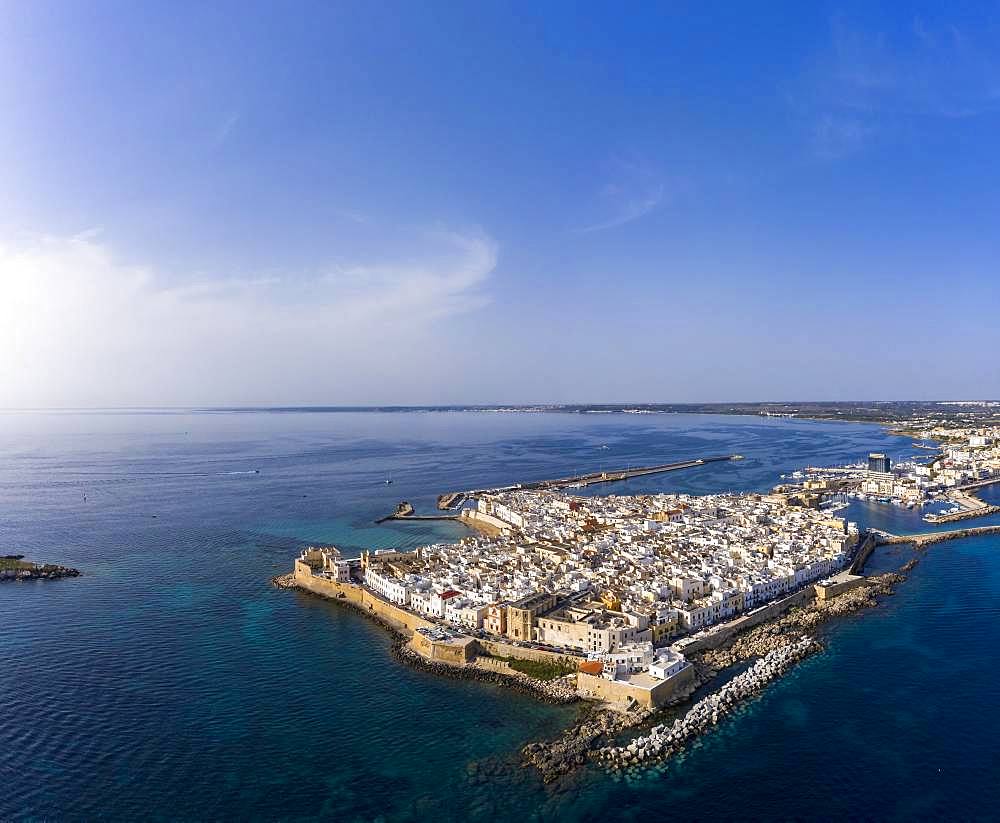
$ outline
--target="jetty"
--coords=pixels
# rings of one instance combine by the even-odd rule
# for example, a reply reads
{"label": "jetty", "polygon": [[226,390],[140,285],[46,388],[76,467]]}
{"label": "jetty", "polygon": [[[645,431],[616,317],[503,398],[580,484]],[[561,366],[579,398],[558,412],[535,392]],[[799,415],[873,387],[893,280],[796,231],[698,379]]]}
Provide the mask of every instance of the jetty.
{"label": "jetty", "polygon": [[524,490],[551,490],[563,488],[580,488],[596,484],[618,482],[638,477],[697,467],[711,463],[744,459],[740,453],[720,456],[713,456],[684,461],[662,464],[593,472],[568,477],[513,484],[498,487],[452,492],[439,495],[437,505],[440,510],[451,510],[459,508],[465,500],[482,495]]}
{"label": "jetty", "polygon": [[874,536],[876,545],[912,544],[919,548],[939,543],[970,537],[1000,534],[1000,524],[943,531],[921,533],[906,535],[897,535],[887,532],[873,529],[868,532]]}

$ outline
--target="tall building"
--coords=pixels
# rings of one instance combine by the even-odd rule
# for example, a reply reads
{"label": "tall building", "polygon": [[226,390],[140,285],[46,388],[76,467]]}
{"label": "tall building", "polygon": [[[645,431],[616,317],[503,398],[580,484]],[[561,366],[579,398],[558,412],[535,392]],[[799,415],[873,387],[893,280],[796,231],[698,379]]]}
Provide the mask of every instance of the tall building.
{"label": "tall building", "polygon": [[891,473],[891,460],[887,455],[880,453],[870,453],[868,457],[868,471],[873,473],[886,474]]}

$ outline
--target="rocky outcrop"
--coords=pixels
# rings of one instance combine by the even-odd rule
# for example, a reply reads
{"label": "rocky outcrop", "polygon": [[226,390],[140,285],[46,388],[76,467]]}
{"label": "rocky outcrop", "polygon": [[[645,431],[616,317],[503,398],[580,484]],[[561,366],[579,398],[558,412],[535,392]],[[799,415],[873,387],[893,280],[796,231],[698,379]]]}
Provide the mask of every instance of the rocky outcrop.
{"label": "rocky outcrop", "polygon": [[270,581],[273,586],[280,589],[292,589],[299,588],[297,581],[295,579],[294,573],[283,574],[272,577]]}
{"label": "rocky outcrop", "polygon": [[[798,636],[805,631],[812,631],[831,618],[844,616],[857,611],[874,607],[878,604],[878,595],[892,595],[894,585],[906,579],[901,573],[888,573],[869,578],[867,584],[851,590],[830,601],[816,601],[805,607],[794,609],[776,620],[763,624],[738,635],[727,646],[693,655],[691,661],[703,679],[708,680],[725,668],[752,658],[762,656],[789,643],[790,639]],[[915,558],[899,571],[909,571],[916,562]]]}
{"label": "rocky outcrop", "polygon": [[579,698],[576,693],[575,674],[547,681],[534,678],[514,670],[502,672],[494,669],[482,668],[473,664],[460,665],[429,660],[413,650],[402,635],[397,635],[393,648],[393,653],[396,658],[414,667],[445,677],[497,684],[532,696],[546,703],[561,704],[576,702]]}
{"label": "rocky outcrop", "polygon": [[625,769],[670,756],[682,750],[686,744],[718,723],[743,701],[760,692],[769,682],[783,674],[797,662],[821,648],[820,644],[810,637],[802,636],[796,641],[772,650],[744,672],[736,676],[715,692],[699,701],[682,717],[669,726],[663,724],[654,726],[646,736],[637,738],[624,746],[609,746],[596,752],[596,758],[613,770]]}
{"label": "rocky outcrop", "polygon": [[4,559],[6,563],[0,563],[0,582],[26,582],[36,580],[54,580],[81,576],[81,572],[74,568],[58,565],[29,563],[22,560],[22,556],[9,556]]}
{"label": "rocky outcrop", "polygon": [[[521,751],[523,761],[537,768],[544,783],[550,783],[567,775],[584,764],[592,752],[627,729],[643,725],[660,711],[638,707],[625,711],[608,708],[602,705],[591,709],[577,722],[558,737],[552,740],[528,743]],[[676,694],[662,709],[687,701],[704,681],[697,672],[694,680]]]}
{"label": "rocky outcrop", "polygon": [[624,713],[604,708],[597,708],[589,711],[576,723],[559,737],[552,741],[530,743],[521,750],[522,757],[525,762],[537,768],[544,782],[550,783],[584,765],[593,748],[601,742],[609,740],[631,726],[640,724],[650,716],[648,710]]}

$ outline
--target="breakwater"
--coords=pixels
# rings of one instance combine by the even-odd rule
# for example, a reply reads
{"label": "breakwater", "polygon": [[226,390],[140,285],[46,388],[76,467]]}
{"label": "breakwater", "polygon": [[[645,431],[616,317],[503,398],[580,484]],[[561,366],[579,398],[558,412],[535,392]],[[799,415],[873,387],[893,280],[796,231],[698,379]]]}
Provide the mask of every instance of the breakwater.
{"label": "breakwater", "polygon": [[935,515],[929,515],[925,518],[928,523],[938,524],[956,522],[969,519],[977,518],[1000,512],[1000,506],[982,503],[980,506],[965,508],[960,511],[949,514]]}
{"label": "breakwater", "polygon": [[601,743],[629,729],[641,726],[667,709],[683,704],[700,688],[709,683],[725,669],[755,658],[761,658],[794,644],[807,632],[815,630],[828,620],[878,606],[878,595],[892,595],[894,588],[919,561],[913,558],[896,571],[869,578],[864,585],[824,602],[815,601],[793,608],[786,613],[776,613],[766,622],[746,627],[735,635],[729,634],[721,646],[705,646],[688,658],[696,671],[692,681],[659,710],[635,709],[623,712],[597,706],[554,740],[530,742],[522,750],[522,760],[536,768],[546,783],[559,779],[584,764],[588,758],[597,756]]}
{"label": "breakwater", "polygon": [[907,535],[896,535],[880,531],[874,532],[878,545],[913,544],[918,548],[968,537],[992,535],[1000,534],[1000,524],[976,527],[968,527],[960,529],[936,532],[929,532]]}
{"label": "breakwater", "polygon": [[771,651],[744,672],[736,676],[717,691],[697,702],[683,717],[678,719],[670,726],[662,724],[653,727],[648,735],[637,738],[624,746],[611,746],[598,750],[595,757],[612,770],[619,770],[670,756],[680,751],[692,740],[718,723],[737,708],[740,703],[760,692],[769,682],[782,675],[798,662],[822,648],[818,641],[804,634],[800,639]]}
{"label": "breakwater", "polygon": [[521,490],[549,490],[570,487],[585,487],[590,485],[622,481],[643,476],[696,467],[711,463],[743,459],[743,455],[731,454],[729,455],[713,456],[671,463],[594,472],[553,479],[514,484],[498,487],[445,493],[438,496],[438,508],[443,510],[457,508],[467,499],[482,495]]}
{"label": "breakwater", "polygon": [[696,671],[690,681],[686,684],[660,709],[653,709],[636,706],[626,711],[609,708],[603,705],[591,707],[575,724],[553,740],[531,742],[523,747],[521,752],[522,760],[537,769],[544,783],[549,783],[564,777],[583,765],[602,741],[607,741],[628,729],[643,725],[651,718],[665,709],[685,703],[706,680]]}

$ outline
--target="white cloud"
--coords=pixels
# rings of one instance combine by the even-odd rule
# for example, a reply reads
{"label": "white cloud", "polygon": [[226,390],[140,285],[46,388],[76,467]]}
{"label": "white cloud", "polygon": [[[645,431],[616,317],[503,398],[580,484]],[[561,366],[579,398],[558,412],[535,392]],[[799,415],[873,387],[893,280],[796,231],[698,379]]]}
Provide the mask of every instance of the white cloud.
{"label": "white cloud", "polygon": [[626,198],[619,208],[617,214],[607,220],[578,229],[578,233],[588,233],[612,228],[624,225],[640,218],[651,212],[663,201],[665,189],[662,184],[652,189]]}
{"label": "white cloud", "polygon": [[497,245],[487,235],[437,232],[425,235],[420,259],[353,265],[313,276],[211,278],[181,284],[171,283],[151,268],[125,265],[90,233],[68,238],[47,238],[16,246],[0,246],[0,407],[37,406],[274,402],[363,402],[371,390],[388,380],[412,380],[421,341],[440,341],[441,319],[485,305],[482,289],[497,262]]}
{"label": "white cloud", "polygon": [[602,212],[610,212],[610,216],[576,229],[575,233],[590,233],[618,227],[642,218],[657,208],[665,200],[666,188],[659,173],[648,165],[642,162],[627,161],[617,158],[613,161],[614,179],[607,182],[600,188],[600,203]]}
{"label": "white cloud", "polygon": [[816,126],[814,137],[814,146],[817,156],[826,159],[838,159],[858,150],[876,134],[876,127],[855,117],[825,114],[819,120]]}
{"label": "white cloud", "polygon": [[799,88],[788,97],[805,116],[813,149],[821,159],[844,157],[876,141],[883,144],[900,135],[918,133],[936,120],[969,118],[1000,111],[1000,62],[995,57],[996,28],[971,26],[967,32],[950,25],[931,26],[919,18],[895,36],[852,26],[839,17],[831,21],[831,42],[801,79]]}

